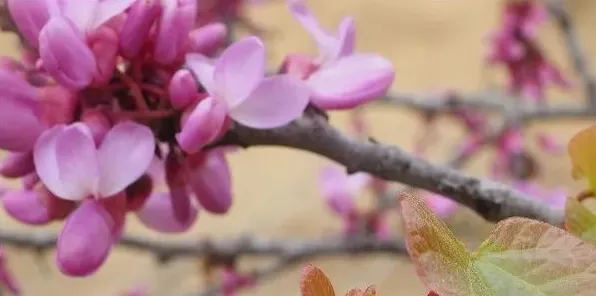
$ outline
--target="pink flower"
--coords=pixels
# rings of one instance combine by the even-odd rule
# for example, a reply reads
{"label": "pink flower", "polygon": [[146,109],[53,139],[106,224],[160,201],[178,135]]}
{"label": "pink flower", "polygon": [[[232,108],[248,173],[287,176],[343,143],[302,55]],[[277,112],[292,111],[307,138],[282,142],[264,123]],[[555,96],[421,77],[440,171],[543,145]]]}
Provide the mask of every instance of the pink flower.
{"label": "pink flower", "polygon": [[[64,86],[76,90],[82,89],[90,84],[97,74],[98,68],[96,57],[87,43],[86,36],[114,17],[129,8],[137,0],[102,0],[74,1],[29,0],[20,3],[16,0],[11,0],[9,4],[9,10],[20,30],[26,32],[27,39],[34,45],[39,44],[39,52],[43,67],[54,79]],[[113,46],[117,48],[117,43]],[[101,60],[102,56],[98,56]]]}
{"label": "pink flower", "polygon": [[541,200],[545,202],[555,209],[564,209],[567,201],[567,191],[563,188],[559,188],[551,190],[547,190],[541,187],[538,184],[530,182],[520,181],[513,183],[513,187],[520,191],[533,197]]}
{"label": "pink flower", "polygon": [[235,43],[226,49],[215,63],[198,54],[188,54],[187,59],[187,65],[198,78],[200,83],[210,93],[208,97],[199,102],[188,118],[177,138],[180,145],[187,152],[192,153],[215,140],[219,134],[227,116],[244,125],[255,128],[267,129],[285,125],[301,116],[308,103],[308,88],[299,80],[287,75],[280,75],[264,78],[266,61],[264,45],[257,37],[247,37]]}
{"label": "pink flower", "polygon": [[216,52],[225,43],[228,33],[227,27],[222,23],[212,23],[196,29],[191,32],[189,36],[190,42],[190,52],[198,53],[206,56],[210,56]]}
{"label": "pink flower", "polygon": [[196,22],[197,12],[197,0],[160,0],[162,11],[157,28],[155,40],[154,59],[161,64],[169,64],[174,62],[181,57],[189,34]]}
{"label": "pink flower", "polygon": [[60,236],[57,247],[57,262],[62,272],[74,276],[86,276],[96,271],[108,256],[113,240],[119,236],[122,230],[126,205],[124,190],[146,172],[153,158],[155,143],[152,133],[147,127],[130,122],[124,122],[116,125],[107,133],[98,150],[89,127],[82,123],[76,123],[69,126],[59,125],[43,133],[34,147],[34,161],[38,175],[50,192],[63,199],[82,202],[81,204],[68,218]]}
{"label": "pink flower", "polygon": [[319,188],[329,207],[333,212],[341,216],[346,217],[356,211],[357,212],[355,198],[363,194],[365,189],[369,186],[372,180],[371,176],[365,173],[356,173],[348,176],[341,168],[335,166],[331,166],[323,169],[320,176]]}
{"label": "pink flower", "polygon": [[446,219],[452,217],[456,212],[459,207],[457,203],[450,199],[437,194],[427,193],[424,200],[434,213],[435,212],[440,218]]}
{"label": "pink flower", "polygon": [[509,73],[509,87],[511,92],[522,95],[538,102],[545,102],[545,88],[551,83],[564,88],[570,88],[570,83],[564,76],[545,56],[537,42],[537,30],[546,21],[548,14],[545,7],[536,1],[507,1],[503,18],[503,24],[501,30],[492,36],[493,46],[487,60],[492,64],[503,64]]}
{"label": "pink flower", "polygon": [[4,209],[8,215],[22,223],[30,225],[45,225],[53,221],[63,219],[74,210],[75,206],[74,202],[65,200],[58,198],[44,188],[33,190],[7,190],[1,201]]}
{"label": "pink flower", "polygon": [[123,25],[120,32],[119,48],[122,55],[128,58],[134,58],[138,56],[146,42],[153,24],[158,17],[161,11],[161,1],[157,0],[147,0],[143,1],[137,1],[133,4]]}
{"label": "pink flower", "polygon": [[352,18],[345,18],[340,25],[338,35],[331,34],[322,29],[315,17],[302,0],[289,0],[289,6],[290,10],[296,19],[313,37],[319,47],[319,56],[315,62],[318,66],[318,70],[309,75],[306,81],[312,92],[310,101],[318,107],[326,110],[345,109],[352,108],[378,98],[386,92],[394,80],[394,72],[392,63],[379,55],[366,53],[354,53],[355,45],[355,26]]}
{"label": "pink flower", "polygon": [[233,296],[238,294],[237,292],[242,289],[252,288],[256,286],[256,280],[254,277],[247,275],[241,275],[235,270],[231,268],[223,268],[223,280],[222,278],[223,286],[223,296]]}
{"label": "pink flower", "polygon": [[21,290],[20,286],[13,275],[8,268],[7,263],[5,252],[0,244],[0,289],[5,288],[7,289],[7,291],[15,296],[21,295]]}

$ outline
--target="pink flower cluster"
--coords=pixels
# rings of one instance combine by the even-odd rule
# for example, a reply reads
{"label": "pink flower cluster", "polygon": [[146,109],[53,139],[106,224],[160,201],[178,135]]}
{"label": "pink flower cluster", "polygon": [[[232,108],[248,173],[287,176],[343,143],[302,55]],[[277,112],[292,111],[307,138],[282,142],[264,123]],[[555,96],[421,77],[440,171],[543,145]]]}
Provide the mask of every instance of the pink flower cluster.
{"label": "pink flower cluster", "polygon": [[537,41],[538,29],[548,20],[548,10],[537,0],[506,0],[505,4],[501,29],[492,36],[492,47],[488,59],[489,63],[504,65],[509,75],[509,88],[512,93],[540,103],[545,101],[545,90],[549,83],[564,88],[570,88],[570,83],[558,69],[545,56]]}
{"label": "pink flower cluster", "polygon": [[326,110],[351,108],[379,97],[389,88],[394,78],[392,63],[376,54],[354,53],[355,37],[354,23],[348,18],[343,22],[337,34],[329,33],[320,27],[312,14],[301,1],[289,1],[290,11],[312,36],[321,49],[320,57],[289,55],[277,74],[267,76],[265,46],[258,37],[246,37],[223,49],[227,31],[222,23],[200,25],[198,0],[8,0],[8,9],[26,43],[23,61],[3,59],[0,65],[0,85],[4,91],[0,97],[0,148],[12,152],[0,166],[0,175],[10,178],[22,178],[23,189],[3,192],[2,203],[7,213],[24,224],[39,225],[66,219],[57,244],[56,260],[61,272],[73,276],[87,276],[98,270],[122,235],[128,213],[134,213],[144,225],[154,230],[169,233],[186,231],[195,223],[200,208],[215,214],[226,214],[232,205],[231,175],[226,158],[227,149],[212,147],[235,123],[258,129],[268,129],[283,126],[300,117],[308,106]]}
{"label": "pink flower cluster", "polygon": [[391,238],[391,231],[387,221],[387,211],[367,210],[359,209],[355,198],[361,198],[367,189],[372,190],[376,198],[381,198],[386,193],[386,189],[385,183],[380,184],[378,180],[365,173],[356,173],[349,175],[339,167],[333,166],[326,167],[321,171],[319,188],[331,212],[341,218],[343,222],[343,231],[346,236],[355,236],[365,234],[373,234],[379,239],[383,240]]}

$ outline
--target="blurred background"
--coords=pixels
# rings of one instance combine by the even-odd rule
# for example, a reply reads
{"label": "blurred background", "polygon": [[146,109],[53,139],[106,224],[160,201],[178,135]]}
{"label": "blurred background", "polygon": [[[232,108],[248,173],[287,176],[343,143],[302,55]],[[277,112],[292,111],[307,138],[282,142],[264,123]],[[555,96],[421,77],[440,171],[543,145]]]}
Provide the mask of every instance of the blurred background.
{"label": "blurred background", "polygon": [[[503,74],[500,69],[488,69],[483,62],[487,48],[487,34],[499,25],[501,1],[449,0],[310,0],[309,5],[327,28],[335,28],[344,16],[352,16],[356,20],[358,35],[358,50],[379,53],[393,61],[397,74],[393,89],[402,92],[429,92],[451,89],[462,91],[481,90],[491,86],[503,85]],[[235,201],[228,215],[219,217],[203,214],[191,232],[181,235],[159,235],[140,226],[133,217],[127,225],[127,232],[165,240],[177,240],[206,237],[233,237],[239,234],[254,233],[265,237],[314,239],[336,234],[340,229],[340,221],[330,214],[318,191],[317,180],[320,168],[330,163],[321,157],[307,153],[288,149],[256,147],[234,153],[230,157],[233,173]],[[150,256],[120,249],[114,251],[107,262],[95,276],[82,279],[67,278],[56,270],[52,252],[43,257],[24,251],[8,247],[9,263],[24,287],[24,296],[115,295],[139,283],[149,283],[152,295],[178,295],[186,291],[198,291],[205,286],[199,262],[190,260],[174,261],[165,266],[158,265]],[[407,257],[383,255],[350,257],[329,257],[311,262],[324,270],[332,280],[339,293],[353,287],[376,284],[380,295],[426,295]],[[249,8],[249,18],[268,31],[266,35],[271,66],[276,67],[288,52],[314,52],[315,48],[309,36],[294,20],[286,8],[283,0]],[[419,116],[394,107],[372,106],[367,108],[365,116],[371,125],[373,136],[381,142],[395,144],[411,152],[415,135],[421,124]],[[596,2],[588,0],[569,0],[568,5],[576,23],[585,49],[592,61],[596,61]],[[556,158],[537,151],[543,170],[540,181],[548,187],[568,186],[572,193],[580,189],[582,184],[571,180],[569,159],[565,156]],[[447,223],[473,248],[489,233],[492,226],[464,208]],[[299,295],[300,268],[291,268],[242,295]],[[464,134],[449,119],[441,119],[439,126],[440,143],[430,149],[433,162],[442,163],[452,152]],[[546,52],[580,86],[571,69],[562,40],[555,26],[549,25],[541,31]],[[593,121],[561,121],[532,124],[529,128],[528,138],[536,131],[550,131],[565,145],[572,135]],[[485,176],[492,151],[486,150],[467,164],[465,171],[478,176]],[[0,213],[0,226],[27,231],[57,231],[61,225],[32,229],[21,225]],[[0,40],[2,54],[16,55],[16,38],[5,33]],[[553,91],[549,95],[552,100],[580,100],[580,91],[562,93]],[[332,114],[332,123],[341,128],[347,128],[348,114]],[[252,261],[244,261],[242,267],[250,271]],[[399,231],[399,224],[395,218],[394,230]],[[11,184],[5,180],[0,180],[0,185]]]}

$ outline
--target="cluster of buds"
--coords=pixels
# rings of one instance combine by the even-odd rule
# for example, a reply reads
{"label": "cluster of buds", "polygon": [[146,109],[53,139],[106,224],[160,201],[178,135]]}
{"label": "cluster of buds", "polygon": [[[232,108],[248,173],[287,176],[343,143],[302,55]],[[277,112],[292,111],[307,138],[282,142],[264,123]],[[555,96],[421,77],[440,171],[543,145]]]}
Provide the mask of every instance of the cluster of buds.
{"label": "cluster of buds", "polygon": [[545,102],[545,90],[549,83],[564,88],[570,88],[570,83],[557,67],[549,61],[541,49],[537,40],[538,36],[538,30],[548,19],[548,11],[539,0],[505,0],[501,29],[492,36],[492,47],[488,57],[488,63],[503,65],[509,74],[509,89],[512,94],[519,95],[527,99],[541,103]]}
{"label": "cluster of buds", "polygon": [[157,231],[171,233],[187,231],[194,223],[201,208],[216,215],[226,213],[232,205],[232,183],[226,156],[230,149],[218,146],[218,141],[237,124],[257,129],[268,129],[283,126],[302,116],[307,107],[323,110],[348,109],[370,101],[385,93],[393,82],[394,72],[391,62],[377,54],[355,53],[355,24],[350,18],[344,19],[336,35],[321,28],[310,10],[299,0],[289,1],[290,11],[313,37],[320,49],[320,56],[289,55],[277,73],[268,76],[265,47],[259,37],[249,36],[225,46],[227,28],[221,23],[201,24],[198,0],[7,0],[8,11],[26,45],[22,61],[3,59],[0,68],[0,85],[4,91],[0,97],[0,148],[12,153],[0,166],[0,174],[5,177],[22,179],[23,188],[6,190],[1,199],[6,212],[23,223],[39,225],[66,220],[57,242],[56,261],[61,272],[71,276],[89,276],[98,270],[122,235],[128,213],[134,213],[145,226]]}

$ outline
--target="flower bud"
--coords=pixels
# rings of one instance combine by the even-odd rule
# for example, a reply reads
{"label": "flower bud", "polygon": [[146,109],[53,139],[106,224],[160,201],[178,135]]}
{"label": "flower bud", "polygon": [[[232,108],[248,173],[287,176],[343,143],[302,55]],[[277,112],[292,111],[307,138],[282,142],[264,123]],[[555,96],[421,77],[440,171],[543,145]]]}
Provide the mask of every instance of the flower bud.
{"label": "flower bud", "polygon": [[35,168],[33,161],[33,157],[31,152],[24,153],[13,153],[8,156],[0,165],[0,175],[9,178],[19,178],[24,176],[30,173],[34,172]]}
{"label": "flower bud", "polygon": [[56,258],[57,264],[61,272],[70,276],[87,276],[96,272],[106,260],[112,248],[112,237],[111,233],[113,225],[110,216],[97,200],[91,199],[87,199],[69,216],[61,232],[57,243]]}
{"label": "flower bud", "polygon": [[169,0],[167,1],[162,1],[162,14],[159,21],[155,42],[154,58],[158,63],[165,64],[169,64],[176,61],[181,55],[188,39],[188,35],[192,29],[196,22],[197,8],[197,0]]}
{"label": "flower bud", "polygon": [[163,233],[178,233],[187,231],[194,223],[198,216],[198,211],[197,207],[191,204],[187,209],[188,211],[185,219],[181,221],[174,212],[173,199],[169,194],[161,192],[163,193],[155,193],[148,198],[145,204],[141,207],[137,213],[140,222],[148,228]]}
{"label": "flower bud", "polygon": [[232,204],[232,197],[231,176],[228,164],[224,153],[220,151],[212,151],[207,153],[203,161],[190,168],[188,179],[188,184],[192,189],[198,201],[204,209],[214,214],[224,214],[228,212]]}
{"label": "flower bud", "polygon": [[175,109],[181,110],[192,104],[197,98],[198,90],[197,83],[195,79],[189,70],[185,69],[182,69],[177,71],[171,79],[168,88],[168,93],[170,101],[172,105]]}
{"label": "flower bud", "polygon": [[43,64],[43,68],[61,85],[70,89],[79,90],[89,86],[96,74],[97,65],[93,53],[86,43],[83,35],[68,20],[58,17],[53,17],[44,27],[41,31],[40,36],[40,56]]}
{"label": "flower bud", "polygon": [[115,30],[107,26],[103,26],[89,33],[88,38],[88,44],[95,57],[97,68],[93,82],[94,86],[103,86],[108,84],[112,78],[117,63],[118,55],[118,36]]}
{"label": "flower bud", "polygon": [[227,28],[224,24],[220,23],[212,23],[196,29],[192,30],[189,35],[190,43],[190,51],[192,52],[199,53],[206,56],[210,56],[214,54],[220,47],[224,45],[228,34]]}
{"label": "flower bud", "polygon": [[26,152],[31,150],[39,136],[45,128],[41,123],[34,110],[28,105],[20,101],[10,98],[4,98],[0,97],[0,148],[11,151]]}
{"label": "flower bud", "polygon": [[205,146],[213,142],[220,134],[226,122],[227,112],[226,106],[217,102],[213,98],[209,97],[199,102],[195,108],[186,116],[186,121],[183,120],[182,129],[176,136],[178,142],[183,151],[189,153],[195,153]]}
{"label": "flower bud", "polygon": [[7,3],[9,12],[12,19],[15,23],[20,33],[32,47],[37,47],[39,43],[39,38],[40,32],[49,19],[49,10],[47,4],[48,0],[8,0]]}
{"label": "flower bud", "polygon": [[124,57],[131,59],[140,54],[152,26],[160,11],[159,0],[145,0],[143,1],[136,1],[130,9],[125,22],[120,32],[119,45],[121,53]]}

